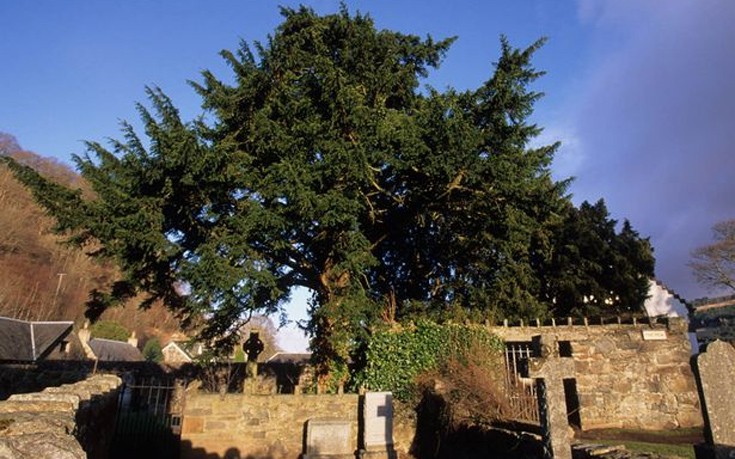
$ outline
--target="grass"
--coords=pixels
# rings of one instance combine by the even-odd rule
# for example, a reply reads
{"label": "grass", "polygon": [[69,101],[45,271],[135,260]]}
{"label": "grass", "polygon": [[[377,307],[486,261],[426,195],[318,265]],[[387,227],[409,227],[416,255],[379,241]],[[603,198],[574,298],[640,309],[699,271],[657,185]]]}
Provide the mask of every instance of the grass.
{"label": "grass", "polygon": [[702,428],[692,428],[690,429],[675,429],[656,431],[646,431],[627,429],[608,429],[585,432],[581,437],[592,442],[607,445],[624,445],[628,451],[652,453],[667,456],[674,456],[689,459],[694,459],[695,455],[693,445],[704,441]]}
{"label": "grass", "polygon": [[688,443],[693,439],[703,440],[703,428],[680,428],[654,431],[635,429],[628,429],[614,428],[585,431],[582,436],[588,435],[592,438],[599,437],[604,439],[606,435],[610,438],[631,438],[643,436],[650,438],[659,438],[666,443]]}
{"label": "grass", "polygon": [[595,440],[595,442],[607,445],[624,445],[628,451],[635,452],[641,452],[654,453],[667,456],[674,456],[689,459],[695,459],[695,455],[693,447],[690,445],[672,444],[652,443],[626,440]]}

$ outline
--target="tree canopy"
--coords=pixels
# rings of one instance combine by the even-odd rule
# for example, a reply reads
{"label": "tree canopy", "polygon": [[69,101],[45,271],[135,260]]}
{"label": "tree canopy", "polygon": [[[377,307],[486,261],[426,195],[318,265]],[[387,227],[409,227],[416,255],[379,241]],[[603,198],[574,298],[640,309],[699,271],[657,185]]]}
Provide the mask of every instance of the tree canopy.
{"label": "tree canopy", "polygon": [[[541,74],[530,62],[544,40],[516,50],[502,36],[500,55],[484,84],[473,90],[421,88],[422,79],[440,64],[453,39],[439,41],[375,28],[372,18],[345,10],[322,17],[305,8],[283,10],[284,21],[266,43],[243,44],[234,52],[221,52],[235,75],[231,84],[206,71],[193,86],[202,99],[203,117],[183,122],[173,102],[158,88],[147,89],[151,109],[138,105],[148,143],[127,124],[122,125],[123,138],[107,147],[90,141],[87,154],[73,159],[94,191],[94,198],[46,181],[27,168],[13,167],[58,221],[57,230],[69,234],[73,243],[99,242],[98,256],[114,259],[124,275],[109,291],[94,291],[89,305],[92,313],[142,291],[152,300],[162,299],[186,321],[207,317],[200,337],[228,345],[249,313],[278,311],[294,287],[303,286],[314,292],[310,307],[312,347],[325,361],[343,365],[372,322],[454,310],[475,311],[497,318],[544,317],[562,297],[578,302],[588,284],[574,279],[570,289],[566,285],[579,259],[596,256],[598,244],[615,244],[616,238],[647,246],[627,224],[619,237],[606,213],[594,206],[576,211],[565,194],[568,181],[553,181],[549,167],[558,145],[531,146],[541,128],[529,121],[535,103],[542,95],[529,87]],[[588,254],[574,253],[575,234],[590,236]],[[592,277],[609,275],[615,262],[608,259],[594,267]],[[577,216],[597,213],[588,219],[602,231],[563,227],[584,224]],[[623,242],[604,256],[625,258],[628,246]],[[541,272],[554,265],[562,281]],[[618,284],[604,284],[605,291],[614,296]],[[623,301],[641,300],[637,290]],[[630,276],[649,275],[639,269]]]}

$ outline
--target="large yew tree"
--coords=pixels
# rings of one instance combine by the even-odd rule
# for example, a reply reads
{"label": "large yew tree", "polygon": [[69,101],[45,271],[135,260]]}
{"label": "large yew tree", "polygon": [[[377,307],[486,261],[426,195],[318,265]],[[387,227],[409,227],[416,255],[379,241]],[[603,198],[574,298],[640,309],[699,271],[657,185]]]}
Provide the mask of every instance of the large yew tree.
{"label": "large yew tree", "polygon": [[94,292],[90,305],[92,313],[142,291],[152,300],[160,298],[186,319],[207,317],[201,337],[226,343],[252,311],[278,311],[297,285],[313,291],[310,328],[314,351],[334,369],[342,368],[359,338],[376,320],[447,310],[475,310],[494,317],[537,317],[546,315],[554,301],[553,283],[539,273],[554,261],[554,242],[571,204],[564,194],[567,182],[554,182],[549,169],[557,144],[532,147],[531,142],[542,130],[528,121],[540,93],[528,88],[542,73],[531,66],[532,55],[543,44],[540,40],[526,49],[515,49],[502,37],[500,55],[484,84],[470,91],[438,90],[420,86],[431,69],[439,65],[453,39],[438,41],[375,28],[370,17],[345,11],[322,17],[305,8],[283,10],[284,21],[266,43],[222,53],[235,75],[231,84],[206,71],[195,87],[206,111],[200,120],[182,122],[174,105],[159,89],[148,89],[151,109],[139,106],[146,133],[143,139],[128,125],[123,125],[123,139],[107,147],[90,142],[88,155],[74,159],[96,194],[91,199],[43,180],[29,169],[15,168],[76,244],[99,243],[98,255],[116,260],[124,275],[108,292]]}

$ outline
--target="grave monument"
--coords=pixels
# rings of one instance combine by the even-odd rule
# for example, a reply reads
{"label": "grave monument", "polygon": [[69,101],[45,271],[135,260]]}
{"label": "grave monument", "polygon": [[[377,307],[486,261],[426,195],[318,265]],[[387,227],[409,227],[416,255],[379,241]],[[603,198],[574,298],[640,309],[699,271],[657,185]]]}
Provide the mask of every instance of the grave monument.
{"label": "grave monument", "polygon": [[374,459],[393,459],[397,458],[397,454],[394,448],[393,435],[393,415],[392,392],[366,392],[363,398],[363,448],[360,452],[360,457]]}
{"label": "grave monument", "polygon": [[735,348],[727,342],[716,340],[708,345],[706,352],[698,356],[697,362],[703,399],[703,405],[708,432],[707,439],[711,450],[717,459],[735,458]]}
{"label": "grave monument", "polygon": [[302,457],[305,459],[355,459],[355,453],[351,447],[351,422],[346,419],[326,418],[322,419],[321,418],[307,420],[305,452]]}

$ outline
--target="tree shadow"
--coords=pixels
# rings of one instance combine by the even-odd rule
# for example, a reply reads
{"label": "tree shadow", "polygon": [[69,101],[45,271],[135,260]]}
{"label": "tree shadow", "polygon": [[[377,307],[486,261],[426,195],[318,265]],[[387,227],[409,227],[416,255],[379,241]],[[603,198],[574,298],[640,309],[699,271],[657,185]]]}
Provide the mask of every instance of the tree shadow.
{"label": "tree shadow", "polygon": [[538,458],[543,456],[543,446],[538,436],[515,425],[509,425],[488,427],[480,426],[463,426],[453,427],[448,424],[446,401],[439,395],[426,390],[416,409],[417,426],[415,435],[409,452],[418,459],[448,459],[452,458],[461,459],[501,458],[516,459]]}
{"label": "tree shadow", "polygon": [[221,455],[217,453],[209,452],[204,448],[197,447],[193,447],[192,443],[188,440],[181,441],[181,450],[180,459],[274,459],[272,455],[266,454],[262,455],[252,454],[243,455],[239,449],[235,447],[230,447]]}

